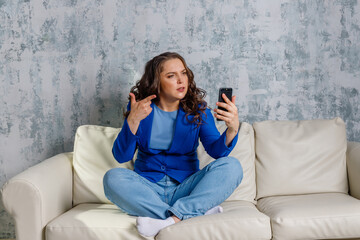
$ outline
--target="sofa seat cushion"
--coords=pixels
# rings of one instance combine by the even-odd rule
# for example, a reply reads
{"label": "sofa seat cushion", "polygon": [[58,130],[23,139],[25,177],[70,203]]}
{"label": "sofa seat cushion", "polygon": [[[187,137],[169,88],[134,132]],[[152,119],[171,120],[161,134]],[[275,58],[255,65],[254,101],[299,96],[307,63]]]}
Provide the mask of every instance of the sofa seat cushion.
{"label": "sofa seat cushion", "polygon": [[227,201],[221,204],[224,210],[224,212],[220,214],[201,216],[188,219],[176,224],[163,229],[156,237],[157,240],[185,240],[183,239],[192,240],[207,240],[212,239],[216,240],[259,239],[271,239],[271,230],[269,217],[258,211],[253,203],[246,201]]}
{"label": "sofa seat cushion", "polygon": [[271,222],[273,234],[273,239],[328,239],[351,238],[360,237],[360,200],[354,198],[346,194],[338,193],[323,193],[319,194],[299,195],[269,197],[259,200],[257,205],[260,211],[271,217]]}
{"label": "sofa seat cushion", "polygon": [[[270,218],[257,210],[254,204],[246,201],[229,201],[223,203],[224,212],[220,214],[197,217],[189,219],[164,229],[156,236],[156,239],[170,239],[174,240],[179,239],[194,239],[198,240],[205,239],[230,239],[271,239]],[[46,226],[46,240],[64,240],[83,239],[90,240],[145,239],[138,234],[135,224],[136,217],[130,216],[122,212],[115,205],[109,204],[80,204],[52,221]]]}
{"label": "sofa seat cushion", "polygon": [[97,240],[120,240],[125,239],[129,240],[136,239],[145,239],[139,235],[135,225],[136,218],[128,215],[119,210],[119,208],[112,204],[80,204],[52,221],[46,226],[46,240],[72,240],[76,239]]}

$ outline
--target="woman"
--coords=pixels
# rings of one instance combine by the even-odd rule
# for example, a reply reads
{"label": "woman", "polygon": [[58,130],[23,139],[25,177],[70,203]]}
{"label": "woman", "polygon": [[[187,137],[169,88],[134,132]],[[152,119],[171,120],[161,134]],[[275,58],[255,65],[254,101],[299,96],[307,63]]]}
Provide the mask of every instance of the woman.
{"label": "woman", "polygon": [[[227,129],[221,136],[215,126],[214,119],[204,100],[205,92],[196,87],[193,73],[187,66],[185,61],[179,54],[167,52],[155,57],[146,64],[144,75],[131,90],[129,96],[130,100],[122,129],[113,145],[113,155],[118,162],[123,163],[131,160],[137,148],[138,152],[134,171],[122,168],[117,168],[109,170],[104,177],[104,188],[107,198],[128,214],[137,216],[137,227],[140,234],[147,237],[154,236],[163,228],[183,220],[197,216],[222,212],[221,203],[228,198],[240,183],[242,179],[242,168],[238,160],[228,155],[236,144],[238,135],[239,125],[238,115],[234,96],[231,101],[223,95],[225,103],[217,102],[218,106],[227,109],[227,111],[215,110],[215,117],[225,121]],[[208,154],[216,160],[200,170],[196,153],[199,137]]]}

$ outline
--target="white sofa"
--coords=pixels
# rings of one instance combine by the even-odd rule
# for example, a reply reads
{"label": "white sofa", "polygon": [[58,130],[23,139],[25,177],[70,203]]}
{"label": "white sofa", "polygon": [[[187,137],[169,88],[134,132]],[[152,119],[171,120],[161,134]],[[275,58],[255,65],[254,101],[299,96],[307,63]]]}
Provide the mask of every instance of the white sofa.
{"label": "white sofa", "polygon": [[[252,124],[242,123],[237,144],[231,155],[239,159],[244,169],[244,180],[231,196],[222,205],[225,211],[220,214],[196,217],[171,226],[162,230],[155,238],[171,240],[180,239],[224,239],[356,239],[360,237],[360,143],[347,142],[344,122],[339,118],[327,120],[292,121],[265,121]],[[120,130],[115,128],[86,125],[78,128],[75,138],[75,144],[73,153],[63,153],[46,160],[9,180],[2,188],[2,197],[5,208],[15,219],[17,240],[68,240],[72,239],[93,240],[143,239],[137,232],[135,225],[135,218],[124,213],[108,201],[104,195],[101,178],[108,169],[116,167],[132,168],[134,163],[117,164],[111,153],[112,144]],[[200,144],[198,151],[201,167],[212,161]],[[220,132],[225,131],[225,125],[218,126]]]}

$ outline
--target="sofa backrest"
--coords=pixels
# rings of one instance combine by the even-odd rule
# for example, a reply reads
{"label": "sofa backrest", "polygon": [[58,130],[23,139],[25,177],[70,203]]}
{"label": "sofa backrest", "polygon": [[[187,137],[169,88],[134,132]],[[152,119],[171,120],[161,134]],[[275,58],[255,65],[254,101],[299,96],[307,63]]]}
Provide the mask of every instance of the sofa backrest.
{"label": "sofa backrest", "polygon": [[[73,163],[74,171],[74,192],[73,199],[74,205],[91,202],[98,203],[111,203],[105,196],[103,188],[103,177],[108,170],[112,168],[121,167],[133,169],[133,161],[121,164],[116,161],[112,154],[112,149],[113,143],[121,129],[117,128],[89,125],[85,125],[78,127],[75,138]],[[252,126],[243,122],[239,134],[239,139],[237,144],[231,154],[233,156],[239,159],[243,167],[244,175],[243,181],[240,185],[230,197],[229,200],[243,200],[253,202],[256,194],[255,177],[255,162],[254,139],[254,135]],[[201,142],[198,149],[198,157],[202,167],[214,160],[206,154]],[[225,131],[225,125],[218,126],[220,132]]]}
{"label": "sofa backrest", "polygon": [[121,167],[133,169],[133,162],[129,162],[120,164],[115,160],[112,154],[112,145],[121,129],[115,128],[92,125],[83,125],[78,128],[75,136],[73,160],[74,174],[74,183],[73,204],[76,205],[82,203],[111,203],[105,196],[103,188],[103,177],[108,170],[112,168]]}
{"label": "sofa backrest", "polygon": [[257,122],[253,124],[255,135],[256,169],[257,193],[257,199],[270,196],[334,192],[347,193],[348,189],[346,165],[346,152],[347,144],[345,124],[341,118],[335,118],[330,120],[282,121],[271,121]]}

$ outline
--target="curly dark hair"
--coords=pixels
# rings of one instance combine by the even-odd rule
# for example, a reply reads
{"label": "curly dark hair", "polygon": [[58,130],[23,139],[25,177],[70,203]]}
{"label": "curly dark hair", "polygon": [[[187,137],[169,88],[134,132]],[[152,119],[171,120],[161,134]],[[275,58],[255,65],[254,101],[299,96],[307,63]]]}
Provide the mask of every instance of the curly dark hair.
{"label": "curly dark hair", "polygon": [[[196,123],[197,127],[203,123],[201,112],[205,114],[206,107],[207,109],[207,104],[204,100],[206,95],[206,91],[200,88],[197,88],[194,79],[194,75],[187,65],[183,57],[177,53],[173,52],[165,52],[155,57],[146,63],[144,73],[140,80],[131,89],[131,93],[134,94],[137,101],[141,100],[151,95],[155,95],[158,97],[152,100],[156,105],[159,101],[160,87],[160,74],[163,70],[163,65],[167,60],[174,59],[179,59],[183,64],[185,68],[188,79],[188,90],[184,98],[180,100],[180,104],[186,113],[186,118],[189,123]],[[129,115],[130,111],[127,111],[124,115],[126,118]],[[190,122],[189,115],[193,115],[193,118]],[[130,102],[130,96],[129,99]]]}

